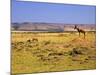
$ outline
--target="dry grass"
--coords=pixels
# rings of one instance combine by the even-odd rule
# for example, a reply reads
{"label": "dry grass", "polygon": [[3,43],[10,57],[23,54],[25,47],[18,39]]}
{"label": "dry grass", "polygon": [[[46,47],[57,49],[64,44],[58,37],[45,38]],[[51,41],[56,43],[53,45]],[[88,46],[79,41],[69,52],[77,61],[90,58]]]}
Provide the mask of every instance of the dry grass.
{"label": "dry grass", "polygon": [[[96,67],[96,57],[95,40],[95,33],[89,32],[87,32],[85,40],[82,34],[80,38],[76,32],[72,34],[70,33],[72,32],[66,33],[68,32],[64,33],[31,33],[27,32],[27,33],[22,32],[18,32],[16,33],[12,32],[12,72],[13,74],[26,73],[30,73],[45,72],[60,71],[77,70],[95,69]],[[39,40],[37,41],[31,39],[35,39]]]}

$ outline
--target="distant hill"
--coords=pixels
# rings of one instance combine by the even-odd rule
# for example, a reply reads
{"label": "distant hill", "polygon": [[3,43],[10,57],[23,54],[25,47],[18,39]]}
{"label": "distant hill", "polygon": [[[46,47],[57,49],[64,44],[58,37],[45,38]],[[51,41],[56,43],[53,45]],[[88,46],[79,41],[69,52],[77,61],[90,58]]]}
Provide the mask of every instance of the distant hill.
{"label": "distant hill", "polygon": [[68,24],[54,23],[36,23],[32,22],[34,23],[29,22],[26,22],[22,23],[12,23],[11,26],[12,31],[40,31],[53,32],[57,32],[70,31],[76,31],[74,29],[74,25],[76,25],[80,28],[85,30],[86,31],[95,31],[96,29],[96,28],[95,24],[80,24],[82,25],[78,24]]}

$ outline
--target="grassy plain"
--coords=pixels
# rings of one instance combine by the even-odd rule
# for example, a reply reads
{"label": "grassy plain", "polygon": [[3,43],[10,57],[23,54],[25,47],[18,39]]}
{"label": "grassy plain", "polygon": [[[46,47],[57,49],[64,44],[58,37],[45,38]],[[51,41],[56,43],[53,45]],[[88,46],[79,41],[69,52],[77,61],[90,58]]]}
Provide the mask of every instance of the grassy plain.
{"label": "grassy plain", "polygon": [[55,33],[43,33],[25,32],[12,32],[12,49],[11,62],[12,74],[32,73],[43,72],[63,71],[76,70],[80,70],[95,69],[96,67],[96,41],[95,32],[88,32],[86,33],[86,37],[84,40],[82,33],[80,37],[79,37],[77,32],[73,32]]}

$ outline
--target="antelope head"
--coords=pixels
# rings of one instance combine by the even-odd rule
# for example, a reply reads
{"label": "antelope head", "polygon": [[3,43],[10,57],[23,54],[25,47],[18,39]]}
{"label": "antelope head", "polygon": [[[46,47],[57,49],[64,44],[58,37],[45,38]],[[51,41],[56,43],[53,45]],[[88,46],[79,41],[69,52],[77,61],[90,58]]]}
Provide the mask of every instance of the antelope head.
{"label": "antelope head", "polygon": [[77,26],[75,25],[74,29],[77,29]]}

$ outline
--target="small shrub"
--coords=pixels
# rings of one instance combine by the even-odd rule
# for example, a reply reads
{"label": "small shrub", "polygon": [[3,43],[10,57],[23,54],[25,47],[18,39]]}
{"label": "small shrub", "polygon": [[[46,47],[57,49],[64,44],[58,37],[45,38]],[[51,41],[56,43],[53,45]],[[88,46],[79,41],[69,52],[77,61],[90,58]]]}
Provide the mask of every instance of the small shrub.
{"label": "small shrub", "polygon": [[44,41],[44,45],[47,45],[51,43],[50,41]]}

